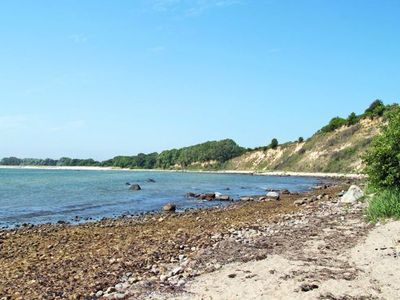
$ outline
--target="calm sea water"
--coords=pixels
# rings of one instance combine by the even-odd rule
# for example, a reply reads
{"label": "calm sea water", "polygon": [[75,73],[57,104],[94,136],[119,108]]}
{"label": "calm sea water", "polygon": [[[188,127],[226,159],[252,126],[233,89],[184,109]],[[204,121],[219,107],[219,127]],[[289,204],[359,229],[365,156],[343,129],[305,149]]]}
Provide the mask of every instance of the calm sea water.
{"label": "calm sea water", "polygon": [[[208,192],[221,192],[237,199],[241,196],[263,194],[266,189],[288,189],[292,191],[302,191],[307,190],[319,180],[314,178],[290,177],[256,176],[233,174],[177,173],[138,171],[139,172],[119,171],[33,170],[29,169],[0,169],[0,227],[12,226],[23,223],[42,223],[74,220],[77,215],[83,220],[119,216],[159,210],[165,204],[169,202],[175,202],[179,209],[193,208],[224,204],[220,202],[207,202],[191,199],[186,199],[185,194],[189,192],[203,193]],[[142,191],[131,191],[125,182],[138,183],[142,187]],[[149,178],[155,179],[156,183],[146,182]]]}

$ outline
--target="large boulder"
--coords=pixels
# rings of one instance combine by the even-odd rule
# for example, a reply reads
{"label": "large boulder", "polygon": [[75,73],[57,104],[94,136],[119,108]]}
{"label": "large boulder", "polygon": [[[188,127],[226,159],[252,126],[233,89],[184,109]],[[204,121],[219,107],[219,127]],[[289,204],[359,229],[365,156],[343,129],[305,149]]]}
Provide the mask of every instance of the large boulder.
{"label": "large boulder", "polygon": [[169,203],[163,206],[163,211],[170,212],[175,212],[176,210],[176,205],[172,203]]}
{"label": "large boulder", "polygon": [[355,185],[352,185],[348,190],[341,198],[341,203],[347,203],[351,204],[354,203],[364,197],[364,193],[361,188]]}
{"label": "large boulder", "polygon": [[267,193],[266,196],[266,197],[274,200],[278,200],[280,199],[280,195],[279,193],[274,191],[271,191]]}
{"label": "large boulder", "polygon": [[142,189],[141,188],[139,184],[131,184],[129,189],[134,191],[138,191]]}

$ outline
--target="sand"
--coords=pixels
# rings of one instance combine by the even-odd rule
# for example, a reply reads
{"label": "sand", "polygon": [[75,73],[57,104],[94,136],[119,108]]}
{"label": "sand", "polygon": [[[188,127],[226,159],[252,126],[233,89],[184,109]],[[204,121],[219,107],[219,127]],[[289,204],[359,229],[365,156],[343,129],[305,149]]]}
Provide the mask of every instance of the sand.
{"label": "sand", "polygon": [[[327,263],[322,261],[319,249],[323,248],[324,241],[319,239],[309,242],[303,253],[309,258],[313,256],[317,258],[316,262],[300,259],[296,254],[286,253],[279,255],[273,255],[263,260],[244,263],[237,263],[226,265],[218,271],[200,276],[186,288],[186,293],[174,299],[281,299],[399,299],[400,295],[400,244],[400,221],[392,221],[382,225],[376,226],[367,236],[365,240],[358,241],[357,245],[333,256]],[[348,229],[352,226],[359,226],[354,223],[348,223],[343,228],[343,234],[349,234]],[[314,284],[319,287],[306,292],[301,291],[301,287],[305,288]],[[335,276],[335,271],[343,272],[341,277]]]}

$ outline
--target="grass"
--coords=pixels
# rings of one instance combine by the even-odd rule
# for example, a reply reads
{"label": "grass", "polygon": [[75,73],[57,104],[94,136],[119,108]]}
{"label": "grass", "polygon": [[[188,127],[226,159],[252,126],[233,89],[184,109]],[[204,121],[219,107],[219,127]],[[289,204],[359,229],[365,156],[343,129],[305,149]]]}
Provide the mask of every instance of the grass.
{"label": "grass", "polygon": [[370,201],[368,207],[366,211],[366,217],[370,222],[375,223],[383,219],[392,218],[400,221],[400,190],[385,190],[376,193]]}

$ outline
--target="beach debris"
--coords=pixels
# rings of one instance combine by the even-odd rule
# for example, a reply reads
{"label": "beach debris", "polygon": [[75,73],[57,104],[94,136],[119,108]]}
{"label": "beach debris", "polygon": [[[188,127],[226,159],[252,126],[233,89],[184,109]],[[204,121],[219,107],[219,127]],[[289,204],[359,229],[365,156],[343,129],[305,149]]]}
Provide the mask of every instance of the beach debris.
{"label": "beach debris", "polygon": [[342,197],[341,199],[341,203],[350,204],[354,203],[364,197],[364,193],[361,188],[355,185],[352,185],[348,190]]}
{"label": "beach debris", "polygon": [[163,206],[163,211],[171,212],[175,212],[176,210],[176,205],[172,203],[169,203]]}
{"label": "beach debris", "polygon": [[142,189],[141,188],[139,184],[131,184],[130,188],[129,189],[134,191],[138,191]]}

